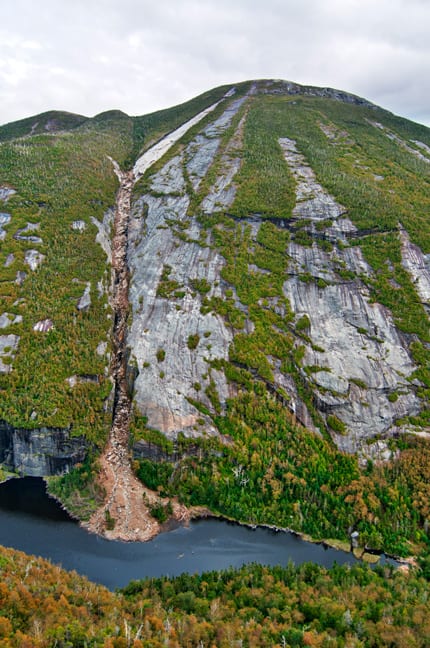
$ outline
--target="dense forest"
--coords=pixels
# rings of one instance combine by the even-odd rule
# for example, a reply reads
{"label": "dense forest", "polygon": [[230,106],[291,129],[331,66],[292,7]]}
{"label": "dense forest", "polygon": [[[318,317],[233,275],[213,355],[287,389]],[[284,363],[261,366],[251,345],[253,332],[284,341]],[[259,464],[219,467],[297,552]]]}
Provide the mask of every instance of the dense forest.
{"label": "dense forest", "polygon": [[0,646],[7,648],[70,648],[74,647],[137,648],[217,648],[270,646],[289,647],[311,646],[325,648],[363,648],[390,646],[394,648],[424,648],[430,645],[430,607],[428,582],[424,577],[430,575],[428,567],[405,574],[387,567],[372,569],[363,565],[335,567],[328,570],[309,563],[297,567],[290,565],[284,568],[249,565],[240,569],[194,575],[186,574],[173,579],[163,578],[132,582],[123,590],[113,593],[73,573],[66,572],[44,560],[3,548],[0,552]]}

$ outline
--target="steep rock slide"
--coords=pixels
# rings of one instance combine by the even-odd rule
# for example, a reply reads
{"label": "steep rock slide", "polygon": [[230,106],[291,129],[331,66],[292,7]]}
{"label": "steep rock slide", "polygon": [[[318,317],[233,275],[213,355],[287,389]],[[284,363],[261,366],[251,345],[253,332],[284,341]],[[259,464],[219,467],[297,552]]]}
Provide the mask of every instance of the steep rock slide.
{"label": "steep rock slide", "polygon": [[[99,482],[105,494],[104,501],[86,525],[89,530],[113,539],[132,541],[147,541],[160,531],[160,526],[150,513],[151,507],[159,502],[158,496],[143,486],[133,473],[129,446],[130,436],[131,398],[129,392],[127,374],[127,323],[129,311],[129,295],[130,273],[127,260],[128,236],[132,192],[135,182],[181,138],[191,127],[198,123],[219,105],[222,99],[200,113],[158,142],[138,159],[133,170],[122,171],[117,163],[112,160],[120,185],[117,193],[113,226],[110,304],[113,312],[112,353],[110,372],[114,385],[114,395],[112,423],[107,445],[99,460]],[[190,512],[177,502],[172,502],[174,519],[181,520],[189,518]],[[231,95],[231,90],[224,99]]]}

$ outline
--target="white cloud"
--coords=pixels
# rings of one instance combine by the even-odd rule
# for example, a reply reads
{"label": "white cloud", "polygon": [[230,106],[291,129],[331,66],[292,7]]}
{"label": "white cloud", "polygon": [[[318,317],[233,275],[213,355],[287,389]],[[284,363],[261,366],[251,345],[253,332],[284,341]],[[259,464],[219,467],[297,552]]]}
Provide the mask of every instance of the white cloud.
{"label": "white cloud", "polygon": [[336,87],[364,96],[395,112],[430,123],[430,78],[427,71],[430,54],[427,31],[430,20],[430,3],[424,0],[240,0],[121,0],[76,0],[72,3],[65,0],[16,0],[3,8],[0,38],[0,123],[50,109],[62,109],[90,115],[113,108],[119,108],[131,114],[141,114],[180,102],[216,85],[247,79],[266,77],[285,78],[304,83]]}
{"label": "white cloud", "polygon": [[21,47],[24,49],[33,50],[38,50],[42,49],[42,45],[38,42],[33,40],[26,40],[21,43]]}

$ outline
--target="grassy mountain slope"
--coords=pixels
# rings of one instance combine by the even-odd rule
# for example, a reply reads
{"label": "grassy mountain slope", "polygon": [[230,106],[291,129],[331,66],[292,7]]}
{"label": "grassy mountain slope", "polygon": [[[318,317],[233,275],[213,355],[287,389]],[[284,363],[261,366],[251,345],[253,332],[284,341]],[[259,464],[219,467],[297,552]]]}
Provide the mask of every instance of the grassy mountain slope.
{"label": "grassy mountain slope", "polygon": [[72,130],[87,121],[87,117],[80,115],[63,111],[48,111],[38,115],[0,126],[0,141],[6,141],[14,138],[38,134],[53,133],[60,131],[67,131]]}

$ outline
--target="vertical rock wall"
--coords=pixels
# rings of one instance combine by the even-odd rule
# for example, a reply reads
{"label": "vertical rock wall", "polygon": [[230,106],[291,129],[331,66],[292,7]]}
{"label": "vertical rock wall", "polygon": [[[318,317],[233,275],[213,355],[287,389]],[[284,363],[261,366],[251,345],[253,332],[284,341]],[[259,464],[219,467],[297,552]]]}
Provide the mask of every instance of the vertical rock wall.
{"label": "vertical rock wall", "polygon": [[56,428],[48,428],[44,427],[31,430],[14,427],[4,422],[0,422],[0,461],[7,469],[18,473],[24,476],[48,476],[60,474],[66,471],[76,464],[84,460],[88,448],[83,438],[71,436],[71,430]]}

